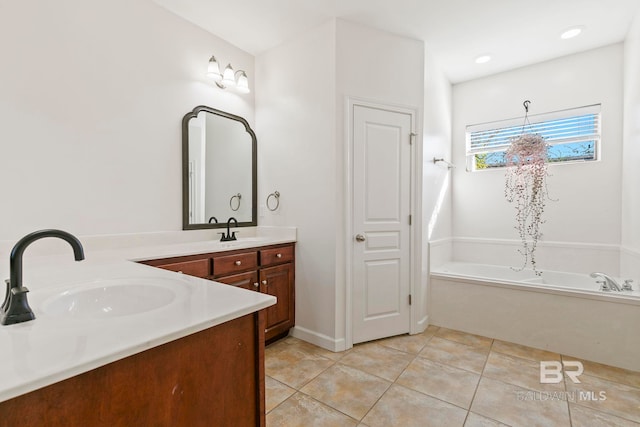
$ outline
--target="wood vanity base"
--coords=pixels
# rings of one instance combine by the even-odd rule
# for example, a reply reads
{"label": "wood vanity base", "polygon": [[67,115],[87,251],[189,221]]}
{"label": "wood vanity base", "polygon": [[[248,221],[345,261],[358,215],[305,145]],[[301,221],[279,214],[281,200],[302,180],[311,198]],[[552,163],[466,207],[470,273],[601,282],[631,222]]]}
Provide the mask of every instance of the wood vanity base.
{"label": "wood vanity base", "polygon": [[251,290],[268,294],[277,298],[277,303],[265,309],[265,338],[268,344],[288,335],[290,328],[295,327],[295,243],[285,243],[259,247],[160,259],[140,261],[144,264]]}
{"label": "wood vanity base", "polygon": [[265,426],[264,387],[264,314],[260,311],[159,346],[21,396],[0,403],[0,427],[30,426],[93,426],[172,426]]}

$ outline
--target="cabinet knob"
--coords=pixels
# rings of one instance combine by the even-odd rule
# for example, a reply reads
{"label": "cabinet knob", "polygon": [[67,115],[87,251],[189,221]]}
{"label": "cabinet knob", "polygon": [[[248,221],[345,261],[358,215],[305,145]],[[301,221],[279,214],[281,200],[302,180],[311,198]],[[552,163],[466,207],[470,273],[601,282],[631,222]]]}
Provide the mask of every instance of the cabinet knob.
{"label": "cabinet knob", "polygon": [[184,271],[180,270],[178,271],[177,272],[177,273],[182,274],[184,273],[182,272]]}
{"label": "cabinet knob", "polygon": [[259,288],[259,282],[258,284],[257,282],[252,285],[257,289]]}
{"label": "cabinet knob", "polygon": [[238,266],[242,265],[241,264],[241,261],[239,260],[237,261],[235,261],[235,265]]}
{"label": "cabinet knob", "polygon": [[277,253],[276,256],[278,258],[282,258],[282,254],[281,253]]}
{"label": "cabinet knob", "polygon": [[262,284],[266,286],[267,284],[267,280],[263,280],[262,283]]}

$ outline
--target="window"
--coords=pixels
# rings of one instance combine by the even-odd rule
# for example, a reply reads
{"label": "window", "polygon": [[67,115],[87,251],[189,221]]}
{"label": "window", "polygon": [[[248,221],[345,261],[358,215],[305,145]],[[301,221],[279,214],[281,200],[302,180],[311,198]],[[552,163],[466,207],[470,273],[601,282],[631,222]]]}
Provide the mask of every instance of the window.
{"label": "window", "polygon": [[505,152],[509,146],[511,139],[523,133],[533,133],[542,135],[549,146],[548,151],[548,161],[552,163],[586,161],[597,160],[600,138],[600,104],[549,113],[528,116],[528,122],[523,126],[523,118],[504,120],[495,122],[466,126],[466,149],[468,170],[478,170],[505,167]]}

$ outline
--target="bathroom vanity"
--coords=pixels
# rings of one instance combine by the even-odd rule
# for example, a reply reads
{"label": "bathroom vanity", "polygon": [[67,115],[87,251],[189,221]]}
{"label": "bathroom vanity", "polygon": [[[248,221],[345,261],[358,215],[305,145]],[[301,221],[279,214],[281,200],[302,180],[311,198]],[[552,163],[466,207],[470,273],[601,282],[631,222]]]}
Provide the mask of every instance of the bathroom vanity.
{"label": "bathroom vanity", "polygon": [[[31,321],[0,327],[0,347],[4,353],[0,369],[0,426],[120,426],[143,425],[166,426],[265,426],[264,369],[265,329],[270,341],[285,335],[294,323],[295,230],[293,234],[247,237],[225,243],[213,240],[130,247],[100,251],[86,250],[86,260],[75,263],[69,254],[28,260],[24,282],[29,288],[29,301],[37,318]],[[93,307],[95,291],[111,299],[108,305]],[[0,275],[8,274],[0,265]]]}
{"label": "bathroom vanity", "polygon": [[26,426],[47,426],[51,427],[94,426],[264,426],[264,318],[261,310],[111,363],[65,380],[0,403],[0,427]]}
{"label": "bathroom vanity", "polygon": [[277,303],[266,309],[265,337],[267,344],[286,335],[295,324],[295,253],[294,242],[285,244],[250,248],[228,251],[198,254],[196,255],[141,261],[145,264],[246,289],[271,295],[277,298]]}

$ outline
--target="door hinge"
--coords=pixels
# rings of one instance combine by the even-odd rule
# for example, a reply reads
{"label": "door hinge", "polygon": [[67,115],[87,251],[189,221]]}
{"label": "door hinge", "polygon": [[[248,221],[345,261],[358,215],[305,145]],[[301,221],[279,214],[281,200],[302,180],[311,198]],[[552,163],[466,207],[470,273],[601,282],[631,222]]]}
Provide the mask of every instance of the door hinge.
{"label": "door hinge", "polygon": [[409,299],[408,297],[409,301],[409,305],[412,305],[412,296],[413,295],[409,294]]}
{"label": "door hinge", "polygon": [[410,133],[410,137],[409,141],[410,145],[412,145],[414,141],[414,139],[417,135],[416,133],[412,132]]}
{"label": "door hinge", "polygon": [[410,213],[408,220],[409,225],[411,226],[412,224],[412,216]]}

